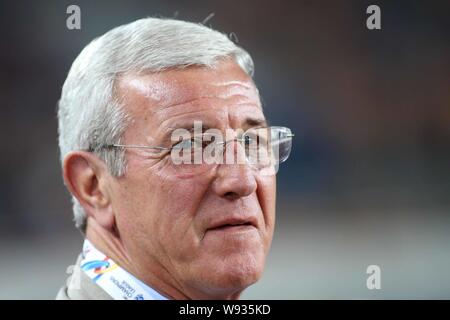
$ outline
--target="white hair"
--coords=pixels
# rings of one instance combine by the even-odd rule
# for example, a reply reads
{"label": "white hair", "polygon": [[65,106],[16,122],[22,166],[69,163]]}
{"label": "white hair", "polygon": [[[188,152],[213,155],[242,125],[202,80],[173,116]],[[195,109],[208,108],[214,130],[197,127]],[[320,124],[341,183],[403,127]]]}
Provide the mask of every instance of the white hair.
{"label": "white hair", "polygon": [[[120,176],[124,174],[126,166],[124,150],[104,148],[105,145],[118,144],[126,128],[128,117],[114,92],[115,82],[118,76],[126,72],[156,72],[171,68],[184,68],[190,66],[205,66],[213,68],[220,59],[231,58],[249,75],[253,76],[254,67],[252,59],[246,51],[233,43],[226,35],[200,24],[170,19],[144,18],[115,28],[89,43],[74,61],[63,86],[61,97],[58,104],[59,144],[62,162],[68,152],[76,150],[91,151],[103,159],[113,175]],[[75,226],[84,232],[86,225],[86,213],[76,198],[72,196]]]}

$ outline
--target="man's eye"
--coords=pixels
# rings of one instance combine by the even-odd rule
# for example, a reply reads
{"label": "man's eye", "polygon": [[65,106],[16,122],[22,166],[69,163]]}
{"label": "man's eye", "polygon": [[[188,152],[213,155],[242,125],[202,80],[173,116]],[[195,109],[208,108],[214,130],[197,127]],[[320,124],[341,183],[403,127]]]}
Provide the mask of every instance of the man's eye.
{"label": "man's eye", "polygon": [[268,142],[267,141],[266,137],[262,136],[254,135],[246,135],[242,137],[244,144],[244,145],[248,147],[248,146],[257,147],[263,145],[264,145]]}
{"label": "man's eye", "polygon": [[188,150],[189,149],[201,148],[202,146],[202,139],[192,138],[190,139],[186,139],[181,141],[175,145],[174,146],[173,148]]}

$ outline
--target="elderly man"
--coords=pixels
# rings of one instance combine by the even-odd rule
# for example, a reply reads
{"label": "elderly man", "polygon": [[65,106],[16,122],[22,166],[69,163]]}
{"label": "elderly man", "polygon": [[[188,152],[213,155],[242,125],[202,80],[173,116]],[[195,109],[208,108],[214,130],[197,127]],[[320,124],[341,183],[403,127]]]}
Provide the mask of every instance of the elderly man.
{"label": "elderly man", "polygon": [[[73,197],[75,222],[85,237],[83,249],[67,282],[57,295],[58,299],[237,299],[245,288],[256,282],[261,276],[274,231],[275,218],[276,168],[290,154],[292,134],[288,128],[267,126],[256,87],[252,80],[253,62],[249,54],[222,34],[202,25],[169,19],[145,18],[112,30],[87,45],[74,62],[64,84],[58,110],[60,147],[64,181]],[[214,149],[199,162],[182,161],[198,151],[203,152],[212,145]],[[219,161],[236,154],[244,154],[244,161]],[[222,139],[216,134],[232,131],[236,135]],[[206,132],[215,129],[213,140]],[[177,130],[184,130],[182,135],[172,134]]]}

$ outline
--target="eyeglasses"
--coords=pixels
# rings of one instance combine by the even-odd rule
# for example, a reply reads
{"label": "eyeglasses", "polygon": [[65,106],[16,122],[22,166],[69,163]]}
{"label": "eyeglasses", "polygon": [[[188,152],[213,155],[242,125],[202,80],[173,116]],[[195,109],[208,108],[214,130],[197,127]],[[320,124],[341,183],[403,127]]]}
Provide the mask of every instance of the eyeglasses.
{"label": "eyeglasses", "polygon": [[[149,156],[156,158],[161,158],[170,154],[172,163],[176,168],[177,171],[189,173],[200,173],[206,171],[219,164],[245,164],[265,174],[273,174],[277,172],[279,164],[287,160],[290,154],[292,147],[292,139],[294,135],[289,128],[276,126],[264,127],[251,128],[230,139],[224,138],[222,132],[212,129],[197,135],[185,130],[177,136],[172,133],[172,141],[176,140],[171,147],[115,144],[103,146],[106,148],[130,148],[143,149],[149,152]],[[237,148],[226,148],[233,142],[238,142]]]}

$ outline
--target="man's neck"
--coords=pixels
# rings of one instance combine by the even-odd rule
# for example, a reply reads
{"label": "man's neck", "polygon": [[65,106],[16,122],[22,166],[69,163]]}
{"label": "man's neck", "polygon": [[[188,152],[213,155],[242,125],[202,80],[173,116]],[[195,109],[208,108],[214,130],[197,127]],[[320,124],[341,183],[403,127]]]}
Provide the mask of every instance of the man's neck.
{"label": "man's neck", "polygon": [[[170,299],[184,300],[187,299],[238,299],[240,295],[241,291],[230,294],[218,294],[206,295],[194,290],[189,296],[182,292],[187,290],[178,289],[176,280],[171,276],[169,272],[162,267],[155,270],[153,272],[146,270],[145,274],[141,274],[133,262],[132,258],[128,255],[123,243],[118,235],[105,229],[101,226],[92,218],[88,218],[86,233],[86,237],[97,249],[110,258],[121,267],[147,285]],[[171,283],[174,285],[169,285]]]}
{"label": "man's neck", "polygon": [[94,219],[88,218],[88,221],[86,231],[86,237],[97,249],[110,258],[121,267],[144,283],[148,285],[170,299],[189,299],[189,297],[185,296],[182,292],[170,286],[165,285],[165,283],[161,281],[157,274],[153,275],[151,283],[149,283],[149,277],[140,276],[139,272],[136,269],[132,260],[127,253],[120,238],[116,235],[100,226]]}

